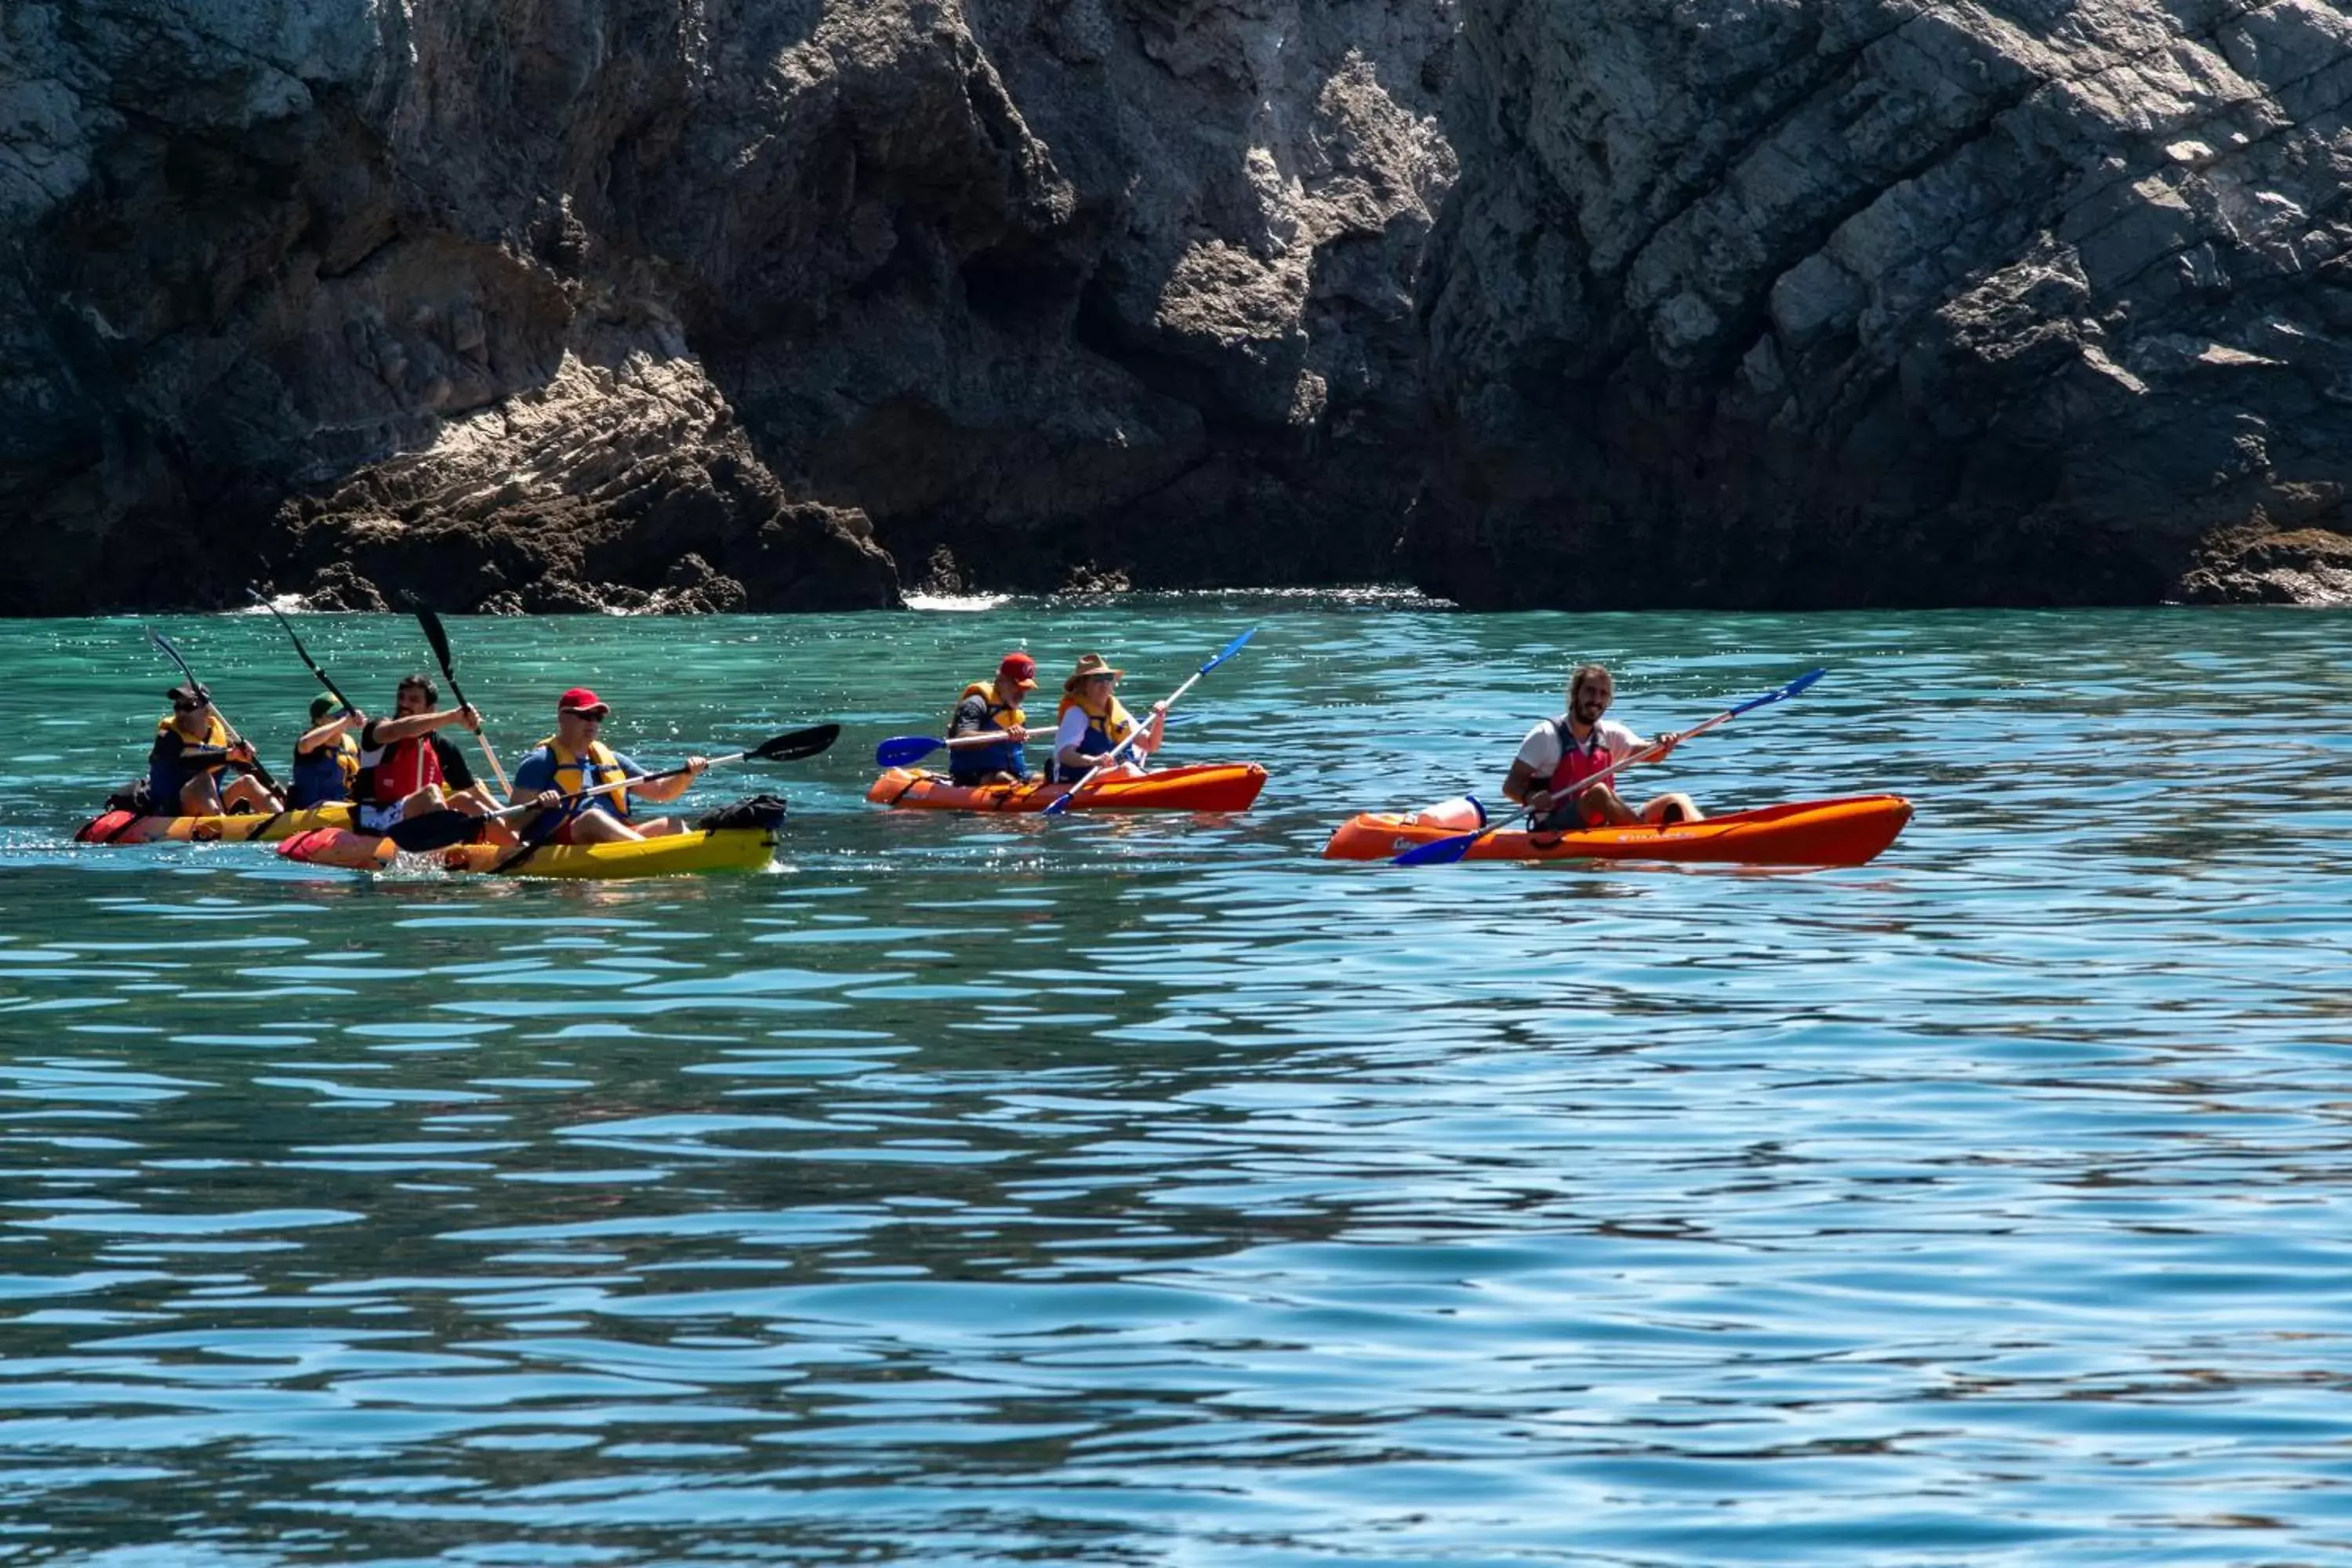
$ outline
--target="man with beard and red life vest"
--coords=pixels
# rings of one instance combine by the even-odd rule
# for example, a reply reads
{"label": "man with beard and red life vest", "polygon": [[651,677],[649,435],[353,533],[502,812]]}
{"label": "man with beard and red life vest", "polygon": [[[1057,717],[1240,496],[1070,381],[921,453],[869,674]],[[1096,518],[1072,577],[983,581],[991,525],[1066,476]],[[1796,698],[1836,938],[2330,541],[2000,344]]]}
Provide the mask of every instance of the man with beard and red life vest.
{"label": "man with beard and red life vest", "polygon": [[[583,687],[566,690],[558,700],[556,731],[520,761],[513,774],[513,805],[533,804],[559,815],[551,827],[543,816],[532,816],[525,831],[533,839],[562,845],[609,843],[671,836],[688,831],[685,821],[668,816],[646,820],[634,815],[632,795],[639,801],[667,803],[680,796],[710,765],[701,755],[688,756],[682,772],[667,778],[649,778],[633,757],[612,750],[600,737],[612,710],[593,690]],[[583,791],[626,782],[627,787],[583,799]]]}
{"label": "man with beard and red life vest", "polygon": [[[369,720],[361,730],[358,772],[352,789],[359,827],[365,832],[382,833],[398,823],[446,808],[479,818],[497,807],[488,792],[476,781],[457,746],[436,731],[454,722],[479,732],[481,718],[468,704],[445,710],[435,710],[438,688],[429,677],[413,673],[399,683],[393,715]],[[511,843],[512,833],[493,834]]]}
{"label": "man with beard and red life vest", "polygon": [[1527,805],[1537,831],[1569,831],[1599,826],[1699,820],[1702,814],[1689,795],[1676,792],[1648,801],[1636,812],[1610,786],[1618,774],[1589,786],[1583,782],[1616,763],[1639,755],[1644,763],[1663,760],[1683,738],[1679,732],[1665,732],[1646,742],[1624,725],[1602,717],[1613,699],[1613,679],[1601,664],[1584,664],[1574,670],[1567,694],[1567,712],[1533,727],[1523,742],[1502,786],[1506,797]]}

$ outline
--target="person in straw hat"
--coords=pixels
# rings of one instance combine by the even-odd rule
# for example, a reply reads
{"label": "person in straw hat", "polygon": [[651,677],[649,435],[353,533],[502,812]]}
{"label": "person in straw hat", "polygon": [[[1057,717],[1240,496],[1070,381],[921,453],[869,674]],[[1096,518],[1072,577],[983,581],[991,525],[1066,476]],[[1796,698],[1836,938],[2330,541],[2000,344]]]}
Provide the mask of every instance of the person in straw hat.
{"label": "person in straw hat", "polygon": [[[1100,653],[1088,653],[1080,658],[1072,675],[1065,681],[1049,775],[1055,782],[1076,784],[1139,728],[1137,721],[1118,700],[1115,688],[1123,671],[1109,665]],[[1122,757],[1117,772],[1136,774],[1144,771],[1140,758],[1157,752],[1163,741],[1166,702],[1155,703],[1143,733]]]}

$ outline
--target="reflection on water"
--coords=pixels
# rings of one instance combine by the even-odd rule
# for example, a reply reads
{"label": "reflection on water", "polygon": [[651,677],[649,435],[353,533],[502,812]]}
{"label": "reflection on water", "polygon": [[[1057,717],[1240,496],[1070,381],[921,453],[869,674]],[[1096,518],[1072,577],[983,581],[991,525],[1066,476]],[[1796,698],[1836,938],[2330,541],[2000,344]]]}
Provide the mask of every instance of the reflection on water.
{"label": "reflection on water", "polygon": [[[250,846],[75,850],[64,834],[143,749],[163,679],[126,622],[0,626],[13,757],[0,878],[0,1561],[839,1562],[2306,1562],[2344,1551],[2345,1200],[2346,675],[2324,616],[1464,616],[1396,606],[1190,598],[1149,605],[831,619],[455,624],[473,694],[509,756],[541,733],[526,715],[578,680],[616,702],[616,740],[651,763],[830,717],[850,727],[835,753],[773,773],[796,807],[775,875],[594,886],[361,879],[287,867]],[[1623,719],[1676,728],[1822,662],[1832,679],[1683,751],[1674,783],[1723,805],[1890,788],[1920,815],[1880,863],[1836,873],[1326,865],[1313,852],[1341,815],[1487,787],[1574,658],[1615,664]],[[863,748],[939,721],[959,685],[1025,640],[1048,671],[1099,647],[1149,701],[1255,618],[1265,629],[1180,708],[1171,753],[1269,764],[1262,807],[1242,818],[970,820],[866,808]],[[167,623],[243,726],[282,742],[309,694],[267,620]],[[356,696],[419,659],[404,622],[306,621],[305,637]]]}

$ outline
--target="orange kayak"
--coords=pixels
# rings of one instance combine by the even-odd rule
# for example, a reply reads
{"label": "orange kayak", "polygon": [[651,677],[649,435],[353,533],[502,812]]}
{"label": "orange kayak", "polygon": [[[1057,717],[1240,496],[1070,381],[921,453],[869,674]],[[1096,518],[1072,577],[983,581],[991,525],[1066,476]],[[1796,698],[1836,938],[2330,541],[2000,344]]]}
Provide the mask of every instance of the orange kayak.
{"label": "orange kayak", "polygon": [[[1070,810],[1170,810],[1197,812],[1235,812],[1248,809],[1262,790],[1267,775],[1263,765],[1249,763],[1176,767],[1131,777],[1118,777],[1092,784],[1072,800]],[[1040,812],[1067,791],[1067,784],[1043,783],[972,786],[956,786],[948,776],[919,769],[894,769],[882,773],[866,793],[868,802],[894,807],[1014,813]]]}
{"label": "orange kayak", "polygon": [[[1640,826],[1550,834],[1505,828],[1473,845],[1465,858],[1476,860],[1645,860],[1786,866],[1857,866],[1868,862],[1890,846],[1913,814],[1909,801],[1896,795],[1874,795],[1782,805],[1665,826]],[[1462,827],[1426,825],[1396,814],[1363,814],[1342,825],[1325,846],[1324,858],[1360,860],[1385,860],[1425,843],[1464,836]]]}

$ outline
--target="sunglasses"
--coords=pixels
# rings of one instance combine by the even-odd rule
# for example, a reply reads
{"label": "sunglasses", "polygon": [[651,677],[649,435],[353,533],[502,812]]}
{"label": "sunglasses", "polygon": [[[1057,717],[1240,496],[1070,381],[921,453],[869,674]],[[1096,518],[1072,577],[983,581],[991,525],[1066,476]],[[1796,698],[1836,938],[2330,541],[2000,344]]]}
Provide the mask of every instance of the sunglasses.
{"label": "sunglasses", "polygon": [[192,712],[200,710],[209,704],[200,702],[183,702],[175,701],[173,705],[174,710],[184,712]]}

